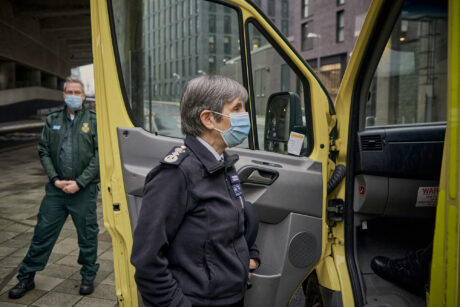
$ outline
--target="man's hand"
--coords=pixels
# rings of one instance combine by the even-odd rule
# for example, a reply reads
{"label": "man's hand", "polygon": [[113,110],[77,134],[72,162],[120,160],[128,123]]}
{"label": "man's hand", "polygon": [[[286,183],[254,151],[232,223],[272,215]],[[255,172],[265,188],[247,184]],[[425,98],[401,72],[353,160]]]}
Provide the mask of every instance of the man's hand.
{"label": "man's hand", "polygon": [[257,269],[259,265],[257,261],[253,259],[250,259],[250,263],[249,265],[250,273],[249,271],[248,278],[251,279],[252,277],[252,273],[251,271],[253,271]]}
{"label": "man's hand", "polygon": [[65,189],[63,188],[71,182],[67,180],[56,180],[54,183],[55,187],[56,187],[62,190]]}
{"label": "man's hand", "polygon": [[63,191],[64,192],[68,194],[73,194],[79,191],[80,189],[76,181],[70,180],[72,181],[68,181],[68,183],[64,186]]}

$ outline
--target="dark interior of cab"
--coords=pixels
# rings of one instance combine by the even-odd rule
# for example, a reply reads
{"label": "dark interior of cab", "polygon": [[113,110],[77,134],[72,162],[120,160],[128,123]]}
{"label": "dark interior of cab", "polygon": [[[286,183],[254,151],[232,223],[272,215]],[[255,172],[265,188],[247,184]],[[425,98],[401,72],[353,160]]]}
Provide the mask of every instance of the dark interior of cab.
{"label": "dark interior of cab", "polygon": [[377,18],[377,27],[371,37],[370,47],[366,52],[355,87],[351,113],[347,170],[347,192],[345,214],[347,258],[356,306],[426,306],[425,293],[415,294],[377,275],[371,266],[372,259],[378,255],[394,259],[405,258],[412,252],[428,247],[433,239],[437,197],[441,167],[446,123],[447,39],[447,1],[384,1],[384,13]]}
{"label": "dark interior of cab", "polygon": [[424,248],[430,244],[433,237],[435,210],[432,203],[424,204],[418,191],[428,187],[438,187],[442,156],[445,128],[444,124],[408,127],[403,128],[371,129],[358,133],[358,150],[354,153],[357,163],[354,184],[354,203],[353,201],[355,240],[354,248],[356,266],[359,271],[359,278],[366,306],[425,306],[425,298],[407,291],[375,274],[371,267],[371,260],[377,256],[384,256],[393,259],[402,258],[415,251]]}

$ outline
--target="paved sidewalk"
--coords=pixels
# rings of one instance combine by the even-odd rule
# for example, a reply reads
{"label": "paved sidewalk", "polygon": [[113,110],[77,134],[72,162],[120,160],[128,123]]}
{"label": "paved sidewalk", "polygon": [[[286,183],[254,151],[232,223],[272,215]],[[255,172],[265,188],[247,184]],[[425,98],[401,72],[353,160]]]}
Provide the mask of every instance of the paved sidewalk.
{"label": "paved sidewalk", "polygon": [[8,298],[8,290],[17,283],[16,274],[18,267],[26,253],[30,244],[41,200],[44,195],[44,187],[48,180],[39,161],[36,145],[16,150],[0,153],[0,306],[85,306],[110,307],[117,306],[114,283],[113,264],[113,257],[110,236],[103,226],[103,221],[101,201],[99,193],[98,207],[97,211],[99,228],[98,262],[100,266],[96,280],[94,293],[88,296],[79,296],[79,289],[81,278],[79,273],[80,267],[77,261],[79,251],[76,231],[70,217],[66,222],[50,257],[47,267],[36,275],[35,280],[36,287],[20,299],[12,300]]}

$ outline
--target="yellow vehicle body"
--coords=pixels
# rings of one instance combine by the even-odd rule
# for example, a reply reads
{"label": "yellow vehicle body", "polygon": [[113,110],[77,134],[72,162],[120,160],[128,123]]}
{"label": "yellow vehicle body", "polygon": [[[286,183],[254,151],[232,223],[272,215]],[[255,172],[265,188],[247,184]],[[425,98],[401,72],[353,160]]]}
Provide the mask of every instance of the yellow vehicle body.
{"label": "yellow vehicle body", "polygon": [[[132,242],[132,232],[123,176],[117,132],[117,127],[134,127],[133,123],[126,108],[118,74],[107,1],[91,0],[92,37],[96,95],[97,99],[96,108],[98,124],[102,199],[103,199],[104,224],[112,239],[114,258],[116,293],[120,306],[138,306],[140,302],[134,276],[135,270],[130,261]],[[459,105],[460,95],[460,18],[449,18],[449,51],[448,120],[438,205],[429,301],[430,306],[459,306],[460,281],[459,262],[459,213],[460,199],[458,193],[460,186],[459,160],[460,152],[458,148],[460,129],[458,122],[460,115]],[[244,22],[251,18],[257,20],[275,43],[280,47],[310,83],[312,122],[315,144],[309,158],[322,164],[323,179],[323,217],[327,216],[326,207],[329,198],[345,199],[346,189],[345,179],[329,196],[326,192],[327,183],[335,167],[335,163],[328,158],[330,150],[338,151],[337,163],[346,165],[347,161],[350,109],[354,83],[378,15],[381,9],[383,1],[373,1],[369,10],[343,79],[335,105],[336,115],[329,114],[327,95],[316,77],[279,33],[272,26],[250,3],[240,0],[227,1],[241,9]],[[355,306],[355,301],[346,259],[344,222],[337,222],[332,228],[324,217],[322,226],[321,257],[312,270],[316,272],[320,285],[334,291],[341,292],[343,306]],[[449,1],[449,15],[460,17],[460,1]],[[330,142],[329,135],[337,123],[337,137],[334,142]],[[298,289],[292,289],[292,296]],[[245,27],[242,35],[247,35]]]}
{"label": "yellow vehicle body", "polygon": [[459,169],[460,153],[459,149],[460,127],[459,123],[460,115],[460,61],[459,57],[460,51],[460,22],[458,18],[460,14],[460,1],[449,1],[449,11],[454,17],[449,19],[448,36],[449,40],[448,57],[448,117],[440,182],[440,191],[438,201],[431,273],[430,291],[428,301],[430,307],[439,306],[460,306],[460,263],[459,259],[460,225],[460,173]]}

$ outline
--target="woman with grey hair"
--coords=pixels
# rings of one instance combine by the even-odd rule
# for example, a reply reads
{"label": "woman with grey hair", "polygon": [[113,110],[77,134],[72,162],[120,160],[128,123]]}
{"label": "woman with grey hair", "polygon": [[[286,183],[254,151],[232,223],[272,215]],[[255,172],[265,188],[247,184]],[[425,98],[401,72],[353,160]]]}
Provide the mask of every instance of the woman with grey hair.
{"label": "woman with grey hair", "polygon": [[145,306],[242,306],[250,270],[256,269],[260,262],[259,254],[255,245],[249,247],[244,236],[244,199],[234,164],[238,159],[238,155],[229,155],[224,149],[240,144],[246,139],[250,129],[250,121],[244,105],[248,95],[246,89],[234,80],[221,76],[201,76],[188,82],[183,90],[180,103],[182,130],[185,135],[184,145],[174,147],[146,177],[143,200],[137,227],[134,232],[131,262],[136,268],[135,278]]}

